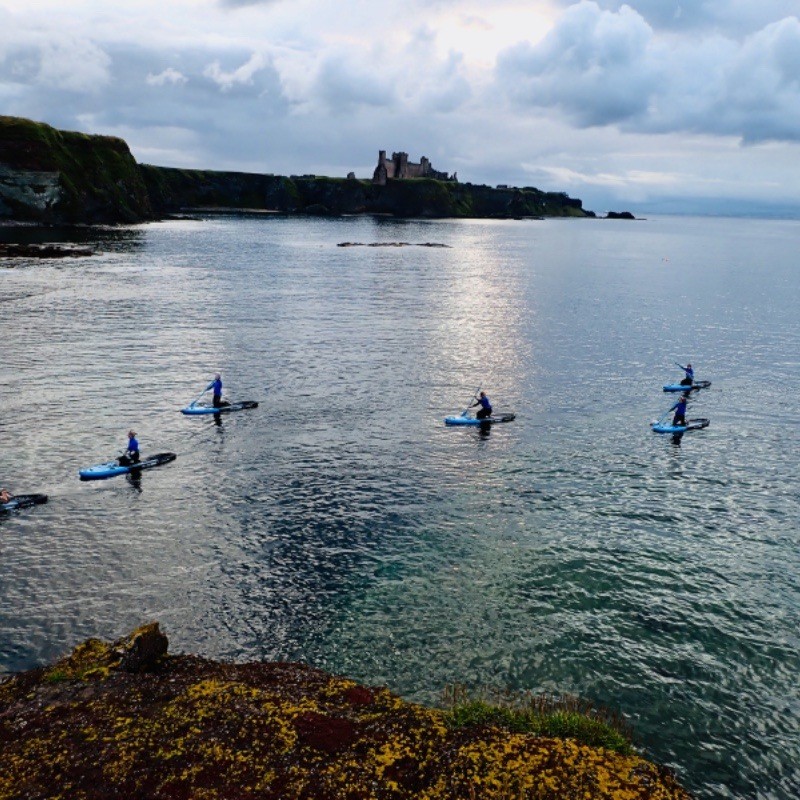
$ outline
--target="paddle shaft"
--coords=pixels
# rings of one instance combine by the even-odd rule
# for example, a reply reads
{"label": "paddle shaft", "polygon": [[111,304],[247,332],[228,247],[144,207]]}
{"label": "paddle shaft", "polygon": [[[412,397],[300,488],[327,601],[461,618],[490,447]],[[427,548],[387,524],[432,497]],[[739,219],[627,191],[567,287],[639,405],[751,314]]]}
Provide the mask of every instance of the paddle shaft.
{"label": "paddle shaft", "polygon": [[461,416],[465,416],[468,412],[472,405],[472,400],[475,400],[479,392],[480,392],[481,386],[479,386],[473,395],[468,406],[462,411]]}
{"label": "paddle shaft", "polygon": [[190,407],[193,406],[198,403],[205,393],[209,391],[213,384],[209,384],[190,404]]}

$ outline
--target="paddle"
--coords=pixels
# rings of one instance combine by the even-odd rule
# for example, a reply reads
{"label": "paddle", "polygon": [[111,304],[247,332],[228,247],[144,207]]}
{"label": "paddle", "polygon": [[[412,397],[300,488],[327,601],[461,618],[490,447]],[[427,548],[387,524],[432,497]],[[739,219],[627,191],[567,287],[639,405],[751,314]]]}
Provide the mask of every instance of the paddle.
{"label": "paddle", "polygon": [[207,392],[212,388],[213,384],[212,381],[189,405],[190,408],[195,406],[203,396]]}
{"label": "paddle", "polygon": [[481,388],[480,385],[473,395],[470,401],[468,406],[460,413],[462,417],[466,416],[469,410],[472,406],[472,400],[475,400]]}
{"label": "paddle", "polygon": [[[677,362],[674,362],[676,366],[677,366],[686,373],[688,368],[681,365]],[[687,372],[687,376],[688,378],[688,374]]]}

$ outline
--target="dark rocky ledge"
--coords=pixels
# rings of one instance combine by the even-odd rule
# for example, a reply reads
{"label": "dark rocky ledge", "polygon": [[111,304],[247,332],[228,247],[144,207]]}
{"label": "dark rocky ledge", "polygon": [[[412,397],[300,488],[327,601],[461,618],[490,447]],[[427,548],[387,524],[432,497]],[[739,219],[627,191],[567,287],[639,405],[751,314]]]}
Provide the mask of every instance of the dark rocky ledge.
{"label": "dark rocky ledge", "polygon": [[298,663],[219,663],[195,656],[167,654],[167,640],[155,622],[112,644],[90,639],[55,664],[13,676],[0,685],[0,798],[19,800],[70,798],[74,800],[186,800],[293,799],[304,800],[440,800],[610,799],[621,800],[688,800],[689,795],[678,785],[670,771],[650,763],[626,747],[622,753],[561,738],[514,732],[494,724],[457,723],[454,714],[409,703],[381,687],[367,687]]}
{"label": "dark rocky ledge", "polygon": [[68,245],[50,244],[8,244],[0,243],[0,258],[15,258],[19,257],[44,259],[71,258],[87,257],[97,255],[99,251],[89,248]]}

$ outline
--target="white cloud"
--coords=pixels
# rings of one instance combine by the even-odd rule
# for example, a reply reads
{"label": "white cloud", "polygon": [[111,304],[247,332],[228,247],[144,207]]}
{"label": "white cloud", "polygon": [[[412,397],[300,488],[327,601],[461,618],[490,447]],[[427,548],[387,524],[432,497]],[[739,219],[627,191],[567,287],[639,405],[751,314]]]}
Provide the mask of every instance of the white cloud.
{"label": "white cloud", "polygon": [[247,85],[252,84],[254,75],[268,66],[269,62],[262,53],[257,52],[252,54],[248,61],[232,71],[223,70],[219,61],[214,61],[204,71],[204,76],[209,78],[224,91],[228,91],[238,85]]}
{"label": "white cloud", "polygon": [[519,103],[530,108],[557,108],[580,127],[615,125],[630,131],[650,132],[689,131],[739,137],[746,142],[773,140],[800,141],[800,23],[794,16],[772,24],[740,41],[717,35],[678,40],[660,38],[643,17],[625,5],[618,12],[604,11],[592,0],[586,0],[568,8],[552,31],[537,45],[522,43],[504,52],[498,60],[497,77],[507,92]]}
{"label": "white cloud", "polygon": [[147,84],[152,86],[177,85],[186,83],[188,79],[181,72],[170,67],[157,74],[148,73],[146,80]]}

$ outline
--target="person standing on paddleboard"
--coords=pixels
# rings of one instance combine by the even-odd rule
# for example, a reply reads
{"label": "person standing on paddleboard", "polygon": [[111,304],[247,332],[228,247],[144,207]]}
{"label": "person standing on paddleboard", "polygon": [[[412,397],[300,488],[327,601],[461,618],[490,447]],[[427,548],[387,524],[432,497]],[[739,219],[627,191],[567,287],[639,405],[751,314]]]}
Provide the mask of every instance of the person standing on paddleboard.
{"label": "person standing on paddleboard", "polygon": [[687,404],[687,397],[682,396],[673,406],[670,410],[674,410],[675,414],[672,422],[673,426],[686,425],[685,416]]}
{"label": "person standing on paddleboard", "polygon": [[128,465],[139,463],[140,459],[139,445],[135,431],[131,430],[128,433],[128,444],[125,453],[118,459],[121,466],[130,466]]}
{"label": "person standing on paddleboard", "polygon": [[222,384],[221,375],[217,373],[214,379],[207,388],[207,390],[212,389],[213,391],[213,398],[212,403],[213,407],[218,408],[228,404],[222,401],[222,390],[223,386]]}
{"label": "person standing on paddleboard", "polygon": [[684,370],[685,374],[685,378],[681,381],[681,385],[688,386],[692,386],[694,377],[694,372],[691,363],[687,363],[687,367],[684,367],[679,364],[677,366]]}
{"label": "person standing on paddleboard", "polygon": [[470,407],[482,406],[481,408],[476,414],[476,419],[485,419],[491,416],[492,412],[492,406],[485,392],[481,391],[477,400]]}

